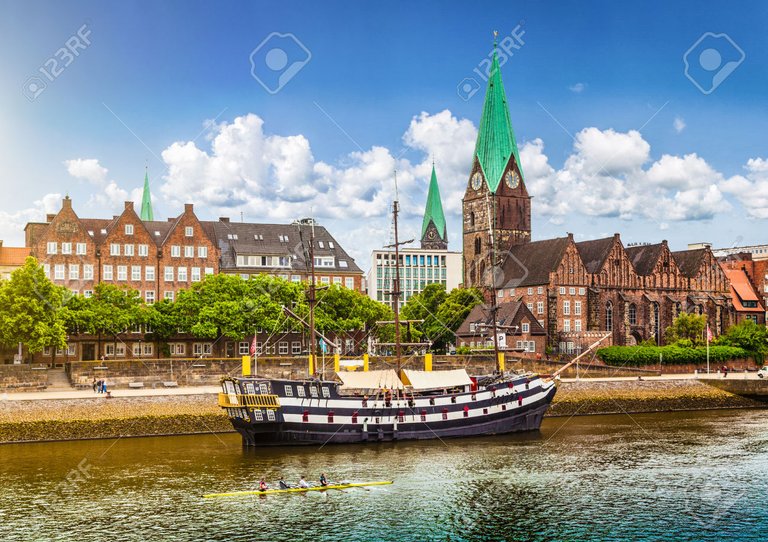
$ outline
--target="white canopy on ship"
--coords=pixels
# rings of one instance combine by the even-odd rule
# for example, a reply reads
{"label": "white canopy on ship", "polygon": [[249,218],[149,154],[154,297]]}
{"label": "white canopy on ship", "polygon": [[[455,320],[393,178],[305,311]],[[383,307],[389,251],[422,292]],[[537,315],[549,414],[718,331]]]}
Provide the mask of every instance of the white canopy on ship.
{"label": "white canopy on ship", "polygon": [[428,390],[435,389],[452,388],[471,385],[472,382],[465,369],[430,371],[423,371],[403,369],[403,381],[415,390]]}
{"label": "white canopy on ship", "polygon": [[385,388],[390,389],[405,389],[402,383],[393,369],[362,372],[351,372],[341,371],[337,373],[338,377],[342,380],[341,390],[348,390],[352,389],[361,390],[377,390]]}

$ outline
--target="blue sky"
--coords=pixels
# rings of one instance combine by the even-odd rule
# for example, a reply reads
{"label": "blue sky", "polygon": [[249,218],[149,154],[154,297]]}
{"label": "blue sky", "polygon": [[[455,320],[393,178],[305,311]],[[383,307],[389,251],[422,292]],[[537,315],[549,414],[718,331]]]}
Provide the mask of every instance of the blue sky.
{"label": "blue sky", "polygon": [[[627,6],[611,2],[392,2],[377,4],[350,2],[32,2],[0,2],[0,38],[5,52],[0,80],[0,174],[7,194],[0,203],[0,235],[9,245],[23,243],[23,224],[50,211],[60,194],[70,193],[81,216],[109,216],[120,211],[123,199],[136,197],[147,163],[158,217],[180,214],[182,201],[193,201],[203,219],[226,215],[257,221],[284,221],[313,212],[366,268],[369,251],[387,240],[391,169],[400,170],[405,230],[416,235],[434,153],[448,218],[451,249],[460,250],[459,202],[471,163],[472,129],[478,122],[485,87],[465,101],[456,88],[491,51],[491,32],[522,35],[522,42],[502,71],[529,189],[534,193],[534,239],[572,233],[583,239],[621,232],[625,242],[669,240],[675,249],[704,239],[718,245],[765,242],[765,221],[768,216],[767,107],[768,4],[746,2],[737,9],[712,2],[650,2]],[[738,49],[721,39],[704,46],[744,60],[709,95],[702,92],[684,73],[683,55],[706,33],[726,34]],[[274,37],[261,52],[279,45],[301,68],[276,94],[269,93],[252,77],[250,55],[272,33],[291,34],[312,54],[305,65],[294,39]],[[28,83],[85,24],[89,45],[34,97]],[[701,63],[700,47],[690,59]]]}

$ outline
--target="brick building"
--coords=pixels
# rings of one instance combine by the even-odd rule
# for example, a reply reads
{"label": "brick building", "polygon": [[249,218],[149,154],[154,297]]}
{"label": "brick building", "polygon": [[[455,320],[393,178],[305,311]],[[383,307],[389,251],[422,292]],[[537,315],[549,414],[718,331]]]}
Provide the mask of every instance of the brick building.
{"label": "brick building", "polygon": [[566,237],[531,242],[530,197],[527,192],[498,63],[494,53],[475,149],[473,163],[463,201],[464,279],[466,285],[484,288],[487,296],[495,290],[500,305],[523,303],[546,332],[548,346],[559,352],[575,353],[595,341],[595,337],[610,335],[608,342],[624,345],[650,340],[662,345],[665,330],[681,311],[705,314],[711,328],[717,335],[735,321],[730,282],[708,246],[677,252],[671,251],[666,242],[625,247],[618,233],[611,237],[576,243],[571,233]]}
{"label": "brick building", "polygon": [[[540,354],[544,352],[547,334],[544,328],[523,302],[519,301],[512,301],[499,304],[497,314],[497,325],[499,349],[505,351],[536,353]],[[474,348],[493,348],[493,320],[487,306],[476,305],[456,332],[458,346]]]}

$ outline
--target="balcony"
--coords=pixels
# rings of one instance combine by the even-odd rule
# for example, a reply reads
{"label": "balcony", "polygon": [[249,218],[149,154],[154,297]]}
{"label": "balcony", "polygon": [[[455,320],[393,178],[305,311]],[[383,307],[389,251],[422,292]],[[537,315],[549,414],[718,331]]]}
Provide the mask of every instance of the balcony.
{"label": "balcony", "polygon": [[235,394],[219,393],[218,402],[219,406],[225,408],[237,408],[246,407],[263,408],[275,410],[280,408],[279,399],[277,395],[258,394]]}

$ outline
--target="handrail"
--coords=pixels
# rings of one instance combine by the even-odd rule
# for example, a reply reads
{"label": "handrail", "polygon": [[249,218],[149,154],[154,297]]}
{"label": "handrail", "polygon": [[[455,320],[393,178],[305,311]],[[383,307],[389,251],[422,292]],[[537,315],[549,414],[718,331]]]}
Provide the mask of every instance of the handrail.
{"label": "handrail", "polygon": [[263,408],[275,410],[280,408],[279,399],[277,395],[259,394],[237,394],[219,393],[218,401],[219,406],[224,408],[239,407],[250,407]]}

